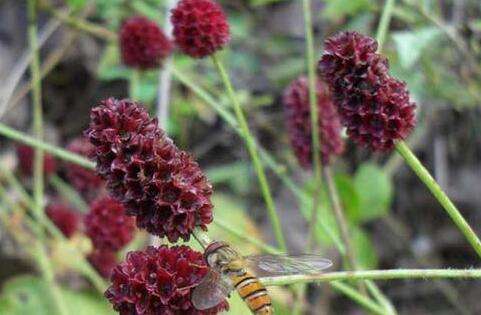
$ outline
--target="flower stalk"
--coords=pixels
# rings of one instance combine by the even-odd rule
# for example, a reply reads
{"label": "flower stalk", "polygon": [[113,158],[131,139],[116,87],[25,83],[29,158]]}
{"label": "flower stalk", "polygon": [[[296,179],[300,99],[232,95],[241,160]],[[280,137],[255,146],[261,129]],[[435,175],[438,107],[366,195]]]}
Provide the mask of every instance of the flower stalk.
{"label": "flower stalk", "polygon": [[211,57],[214,64],[223,82],[230,100],[234,106],[234,110],[241,130],[241,134],[246,143],[247,148],[257,175],[259,183],[273,229],[277,241],[280,248],[285,251],[286,249],[286,244],[282,229],[281,223],[275,207],[271,192],[265,173],[264,167],[260,159],[255,141],[249,130],[248,124],[229,77],[224,67],[217,54],[213,54]]}
{"label": "flower stalk", "polygon": [[468,241],[479,256],[481,257],[481,241],[474,231],[454,204],[423,165],[410,149],[404,141],[400,141],[396,143],[396,151],[403,157],[405,161],[411,168],[430,191],[436,199],[442,206],[453,221]]}
{"label": "flower stalk", "polygon": [[263,284],[267,286],[278,286],[303,283],[309,283],[318,282],[316,283],[346,280],[386,280],[417,279],[421,279],[425,280],[430,279],[481,279],[481,269],[393,269],[390,270],[349,271],[333,272],[315,275],[298,275],[279,277],[268,277],[262,278]]}

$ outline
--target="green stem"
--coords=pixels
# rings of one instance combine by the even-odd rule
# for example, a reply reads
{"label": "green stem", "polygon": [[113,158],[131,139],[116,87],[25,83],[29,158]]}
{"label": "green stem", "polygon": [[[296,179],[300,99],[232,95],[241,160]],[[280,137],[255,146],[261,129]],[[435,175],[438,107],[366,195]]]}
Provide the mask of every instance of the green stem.
{"label": "green stem", "polygon": [[78,210],[83,213],[87,213],[89,210],[89,206],[80,194],[70,185],[57,175],[53,175],[49,177],[49,181],[51,184],[63,198],[71,203]]}
{"label": "green stem", "polygon": [[344,214],[338,193],[333,179],[331,170],[330,166],[325,166],[323,169],[324,176],[327,186],[328,194],[334,214],[336,222],[339,228],[340,232],[345,248],[345,252],[344,256],[345,260],[352,269],[357,270],[359,269],[353,250],[351,239],[348,228],[348,224]]}
{"label": "green stem", "polygon": [[50,291],[53,301],[57,309],[57,313],[62,315],[66,315],[69,313],[65,303],[61,292],[58,286],[55,281],[55,275],[45,247],[43,245],[41,241],[38,239],[35,240],[34,257],[40,270],[42,277]]}
{"label": "green stem", "polygon": [[479,256],[481,257],[481,241],[456,207],[427,170],[408,147],[404,141],[400,141],[396,143],[396,149],[406,162],[416,174],[443,207],[456,225],[468,241]]}
{"label": "green stem", "polygon": [[260,160],[255,141],[249,130],[249,127],[241,106],[238,100],[229,77],[224,67],[216,53],[212,57],[213,62],[220,75],[226,89],[231,102],[234,106],[234,110],[244,139],[257,175],[262,194],[267,207],[268,213],[274,232],[278,244],[282,250],[286,251],[286,245],[279,217],[276,211],[270,188],[266,177],[264,167]]}
{"label": "green stem", "polygon": [[[32,58],[30,66],[31,78],[33,83],[32,88],[33,118],[32,127],[36,141],[42,141],[43,135],[43,124],[41,98],[41,84],[39,54],[37,42],[37,21],[36,6],[37,2],[34,0],[28,0],[28,36],[30,49],[32,53]],[[43,212],[44,180],[43,165],[44,155],[42,150],[38,148],[35,148],[33,173],[34,191],[35,210],[38,214]]]}
{"label": "green stem", "polygon": [[393,11],[395,4],[395,0],[386,0],[384,6],[380,21],[377,30],[376,37],[378,44],[378,52],[381,53],[385,40],[389,27]]}
{"label": "green stem", "polygon": [[391,270],[380,270],[358,271],[348,271],[334,272],[311,275],[299,275],[272,277],[268,277],[262,278],[262,282],[267,286],[278,286],[302,283],[326,282],[344,280],[387,280],[412,279],[481,279],[481,269],[395,269]]}
{"label": "green stem", "polygon": [[357,291],[350,286],[342,282],[336,281],[332,281],[334,282],[330,282],[331,287],[347,296],[357,303],[375,314],[382,315],[387,315],[386,311],[370,299]]}
{"label": "green stem", "polygon": [[69,151],[47,143],[43,141],[40,141],[31,136],[19,131],[9,127],[2,123],[0,123],[0,134],[12,140],[21,142],[34,148],[38,148],[55,156],[66,161],[71,162],[88,169],[95,169],[95,163],[91,161],[80,155],[73,153]]}
{"label": "green stem", "polygon": [[134,100],[138,100],[139,94],[138,96],[138,91],[140,83],[140,71],[136,69],[134,69],[131,71],[131,75],[129,81],[129,95],[130,99]]}
{"label": "green stem", "polygon": [[117,34],[101,26],[85,21],[82,19],[71,16],[58,10],[54,7],[49,4],[45,1],[41,1],[40,8],[46,11],[52,15],[57,19],[73,28],[78,29],[102,39],[109,41],[115,41],[117,38]]}
{"label": "green stem", "polygon": [[312,249],[315,238],[315,231],[317,223],[319,198],[321,193],[321,187],[322,183],[321,172],[322,167],[320,157],[320,139],[318,119],[317,85],[315,72],[314,45],[312,25],[311,2],[310,0],[303,0],[303,9],[306,43],[306,54],[308,78],[309,92],[310,115],[311,131],[313,170],[313,174],[315,189],[313,196],[311,219],[309,223],[309,232],[308,249]]}

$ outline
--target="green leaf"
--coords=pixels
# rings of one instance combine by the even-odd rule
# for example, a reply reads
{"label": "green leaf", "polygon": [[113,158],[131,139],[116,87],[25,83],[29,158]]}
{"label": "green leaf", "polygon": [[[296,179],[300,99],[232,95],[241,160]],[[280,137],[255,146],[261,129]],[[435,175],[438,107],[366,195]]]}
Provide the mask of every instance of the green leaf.
{"label": "green leaf", "polygon": [[372,242],[368,235],[360,227],[356,227],[351,230],[351,235],[352,243],[354,254],[360,267],[368,270],[377,268],[378,264],[378,256],[376,252],[375,247]]}
{"label": "green leaf", "polygon": [[120,64],[120,60],[119,49],[117,44],[109,44],[105,49],[100,59],[97,73],[99,80],[104,80],[129,79],[130,77],[130,70]]}
{"label": "green leaf", "polygon": [[397,32],[392,35],[395,43],[401,65],[405,68],[410,68],[418,61],[424,50],[434,44],[442,33],[439,28],[431,27],[427,27],[412,31],[407,31]]}
{"label": "green leaf", "polygon": [[70,8],[75,9],[73,10],[79,9],[83,7],[84,7],[87,2],[86,0],[66,0],[66,2]]}
{"label": "green leaf", "polygon": [[323,16],[332,20],[338,20],[348,15],[351,16],[357,14],[361,12],[370,10],[374,8],[374,6],[371,0],[326,0],[326,6],[323,11]]}
{"label": "green leaf", "polygon": [[357,191],[352,178],[350,176],[343,174],[336,174],[335,178],[335,182],[342,204],[344,210],[348,221],[352,224],[356,223],[356,219],[360,217],[359,213],[361,205],[360,198]]}
{"label": "green leaf", "polygon": [[[49,315],[55,313],[47,285],[39,278],[32,276],[20,276],[12,279],[4,285],[0,299],[0,314],[17,315],[31,314],[40,315]],[[69,311],[69,314],[84,315],[89,315],[93,314],[100,315],[112,315],[114,314],[107,302],[103,297],[93,295],[89,293],[61,289],[62,296]]]}
{"label": "green leaf", "polygon": [[391,180],[379,167],[373,164],[366,163],[359,168],[354,177],[354,186],[359,197],[360,205],[359,210],[352,219],[356,221],[365,222],[384,216],[389,210],[392,199],[393,190]]}

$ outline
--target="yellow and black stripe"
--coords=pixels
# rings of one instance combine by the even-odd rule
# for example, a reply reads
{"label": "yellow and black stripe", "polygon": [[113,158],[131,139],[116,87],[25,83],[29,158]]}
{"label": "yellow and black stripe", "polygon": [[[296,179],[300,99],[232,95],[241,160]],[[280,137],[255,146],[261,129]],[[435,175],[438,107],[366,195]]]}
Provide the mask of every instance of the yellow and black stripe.
{"label": "yellow and black stripe", "polygon": [[233,283],[235,288],[241,297],[245,302],[253,313],[257,315],[268,315],[273,314],[272,301],[266,289],[254,275],[245,270],[237,270],[231,273],[231,279]]}

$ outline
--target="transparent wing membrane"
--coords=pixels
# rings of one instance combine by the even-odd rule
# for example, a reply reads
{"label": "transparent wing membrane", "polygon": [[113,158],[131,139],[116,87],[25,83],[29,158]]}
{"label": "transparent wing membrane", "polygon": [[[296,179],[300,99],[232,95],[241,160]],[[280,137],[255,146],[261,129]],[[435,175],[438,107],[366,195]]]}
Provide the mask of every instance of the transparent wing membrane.
{"label": "transparent wing membrane", "polygon": [[332,262],[329,260],[316,255],[253,255],[245,257],[248,267],[259,277],[269,277],[304,274],[320,274],[326,269],[332,266]]}

